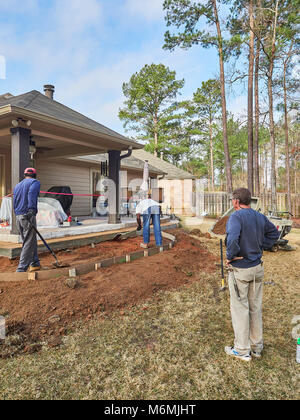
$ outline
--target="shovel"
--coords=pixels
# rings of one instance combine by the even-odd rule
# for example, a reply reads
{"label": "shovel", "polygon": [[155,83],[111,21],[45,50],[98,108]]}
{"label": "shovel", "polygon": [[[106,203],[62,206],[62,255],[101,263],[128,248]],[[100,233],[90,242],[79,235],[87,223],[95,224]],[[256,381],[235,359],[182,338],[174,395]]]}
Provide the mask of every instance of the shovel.
{"label": "shovel", "polygon": [[69,265],[67,264],[63,264],[59,262],[54,252],[53,251],[50,247],[37,229],[32,222],[28,219],[27,219],[29,223],[36,233],[40,238],[46,247],[52,255],[54,258],[56,262],[52,264],[57,268],[62,268],[69,267]]}

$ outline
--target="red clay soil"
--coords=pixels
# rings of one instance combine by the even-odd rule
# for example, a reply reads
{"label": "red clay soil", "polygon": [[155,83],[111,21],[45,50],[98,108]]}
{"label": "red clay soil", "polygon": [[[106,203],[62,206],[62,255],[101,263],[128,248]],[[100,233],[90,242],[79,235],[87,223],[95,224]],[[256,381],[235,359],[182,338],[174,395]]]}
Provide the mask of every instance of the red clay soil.
{"label": "red clay soil", "polygon": [[211,239],[211,235],[207,232],[206,233],[202,233],[200,229],[194,229],[190,231],[189,234],[194,236],[201,237],[209,239]]}
{"label": "red clay soil", "polygon": [[226,234],[226,225],[229,218],[229,216],[227,216],[222,218],[216,223],[216,224],[213,229],[212,232],[215,234],[223,235]]}
{"label": "red clay soil", "polygon": [[[116,311],[122,315],[124,308],[131,309],[137,304],[152,297],[156,299],[155,295],[158,291],[171,289],[197,281],[201,272],[212,273],[216,270],[217,259],[204,248],[199,240],[193,240],[187,233],[180,229],[170,231],[175,234],[178,241],[174,248],[163,253],[124,264],[116,265],[82,276],[79,280],[78,288],[71,289],[65,285],[66,278],[36,282],[10,283],[0,283],[0,314],[7,318],[7,333],[8,339],[0,342],[0,358],[11,357],[16,354],[38,351],[42,342],[52,346],[59,345],[64,334],[73,330],[75,321],[86,321],[92,318],[107,316],[111,313]],[[109,244],[103,243],[99,246],[108,249]],[[132,243],[136,241],[127,240]]]}
{"label": "red clay soil", "polygon": [[293,223],[292,227],[294,228],[296,228],[300,229],[300,218],[293,218],[292,221],[293,219]]}
{"label": "red clay soil", "polygon": [[[91,260],[95,259],[99,261],[108,258],[125,255],[125,254],[141,250],[140,245],[142,241],[142,237],[136,237],[120,241],[108,241],[97,244],[96,243],[94,249],[90,245],[78,248],[60,251],[55,252],[59,261],[64,264],[73,265],[83,264]],[[0,272],[12,272],[16,271],[19,259],[14,260],[10,260],[4,257],[0,257]],[[40,259],[42,267],[47,268],[53,268],[52,264],[56,262],[49,252],[40,255]],[[168,241],[163,242],[168,244]]]}

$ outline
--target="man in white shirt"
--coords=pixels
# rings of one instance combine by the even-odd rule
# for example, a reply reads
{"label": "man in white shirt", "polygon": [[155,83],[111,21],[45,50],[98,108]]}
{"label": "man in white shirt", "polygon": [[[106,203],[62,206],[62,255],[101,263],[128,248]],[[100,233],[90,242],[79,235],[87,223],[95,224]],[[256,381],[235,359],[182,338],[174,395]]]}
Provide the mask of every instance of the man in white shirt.
{"label": "man in white shirt", "polygon": [[149,193],[149,198],[143,200],[137,205],[136,209],[136,213],[138,226],[138,230],[142,229],[141,215],[143,215],[143,243],[141,243],[141,247],[146,249],[149,245],[150,239],[150,222],[152,218],[155,238],[156,244],[158,246],[162,246],[162,239],[160,219],[160,210],[159,203],[151,199],[151,195]]}

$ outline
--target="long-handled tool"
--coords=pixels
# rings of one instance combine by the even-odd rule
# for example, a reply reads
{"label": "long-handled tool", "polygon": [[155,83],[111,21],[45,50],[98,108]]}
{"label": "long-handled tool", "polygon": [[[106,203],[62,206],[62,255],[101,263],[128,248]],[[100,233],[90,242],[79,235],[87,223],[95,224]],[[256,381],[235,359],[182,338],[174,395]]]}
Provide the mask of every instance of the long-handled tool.
{"label": "long-handled tool", "polygon": [[222,280],[221,287],[220,291],[225,291],[226,289],[225,283],[224,268],[223,250],[223,241],[224,240],[220,239],[220,248],[221,264],[221,272]]}
{"label": "long-handled tool", "polygon": [[27,219],[29,223],[36,233],[40,238],[46,247],[52,255],[54,258],[56,262],[52,264],[57,268],[62,268],[69,267],[69,265],[67,264],[63,264],[59,262],[54,252],[53,251],[50,247],[37,229],[32,222],[28,219]]}
{"label": "long-handled tool", "polygon": [[112,239],[112,241],[117,241],[117,242],[127,239],[131,237],[134,237],[135,231],[126,231],[128,232],[117,233]]}

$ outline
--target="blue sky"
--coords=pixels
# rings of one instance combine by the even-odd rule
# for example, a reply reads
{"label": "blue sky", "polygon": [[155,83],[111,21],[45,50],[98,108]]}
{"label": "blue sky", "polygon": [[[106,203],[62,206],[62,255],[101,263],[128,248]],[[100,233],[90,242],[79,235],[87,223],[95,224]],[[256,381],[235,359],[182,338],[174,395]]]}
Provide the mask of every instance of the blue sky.
{"label": "blue sky", "polygon": [[[124,133],[122,125],[118,118],[118,111],[124,100],[122,92],[122,83],[128,81],[132,74],[141,69],[145,64],[162,63],[176,71],[178,78],[185,78],[185,83],[182,98],[188,98],[201,86],[201,82],[216,76],[218,72],[218,60],[215,50],[205,50],[197,46],[186,51],[179,49],[171,53],[162,49],[166,27],[162,7],[163,0],[21,0],[0,0],[0,54],[6,58],[6,79],[0,79],[0,93],[10,92],[15,95],[36,89],[42,92],[43,84],[54,84],[56,88],[55,99],[119,132]],[[242,91],[229,101],[229,110],[235,113],[242,113],[246,107],[246,98]]]}

